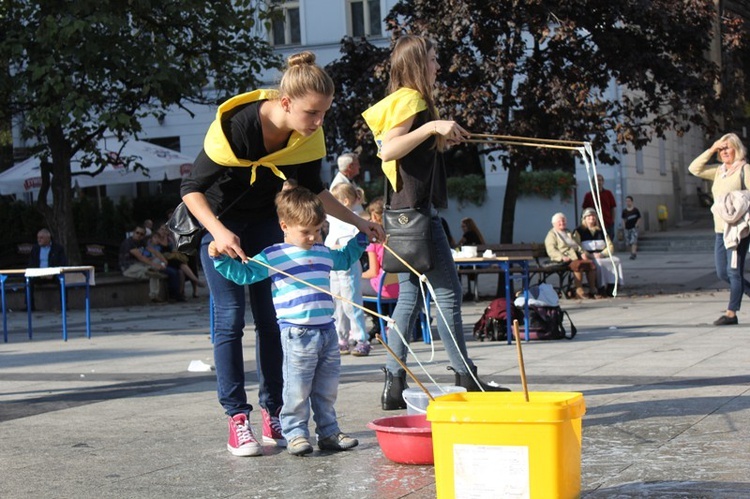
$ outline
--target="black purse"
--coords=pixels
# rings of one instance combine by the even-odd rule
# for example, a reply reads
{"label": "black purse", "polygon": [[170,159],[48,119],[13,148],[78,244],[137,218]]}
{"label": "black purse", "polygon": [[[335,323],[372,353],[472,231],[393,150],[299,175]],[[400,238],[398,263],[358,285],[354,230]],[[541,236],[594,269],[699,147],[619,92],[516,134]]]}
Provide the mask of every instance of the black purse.
{"label": "black purse", "polygon": [[188,255],[192,255],[197,252],[204,234],[206,230],[192,214],[183,201],[175,209],[167,222],[167,226],[174,238],[175,242],[175,250]]}
{"label": "black purse", "polygon": [[[419,273],[424,273],[434,268],[432,237],[431,212],[430,208],[408,208],[394,210],[388,209],[383,212],[383,226],[387,237],[386,242],[387,246]],[[412,272],[407,266],[386,249],[383,256],[382,268],[386,272],[391,273]]]}
{"label": "black purse", "polygon": [[[386,243],[388,247],[415,270],[421,274],[433,269],[434,262],[431,214],[431,206],[416,208],[388,209],[388,180],[384,178],[385,188],[384,200],[386,205],[383,215],[383,227],[386,234]],[[409,268],[386,248],[383,258],[382,265],[383,270],[388,273],[412,272]],[[435,171],[433,171],[429,198],[431,202],[433,192]]]}
{"label": "black purse", "polygon": [[[198,220],[192,214],[183,201],[175,209],[166,224],[173,236],[175,241],[175,251],[189,255],[197,253],[206,230]],[[215,217],[218,219],[225,213],[247,193],[250,189],[249,188],[239,196]]]}

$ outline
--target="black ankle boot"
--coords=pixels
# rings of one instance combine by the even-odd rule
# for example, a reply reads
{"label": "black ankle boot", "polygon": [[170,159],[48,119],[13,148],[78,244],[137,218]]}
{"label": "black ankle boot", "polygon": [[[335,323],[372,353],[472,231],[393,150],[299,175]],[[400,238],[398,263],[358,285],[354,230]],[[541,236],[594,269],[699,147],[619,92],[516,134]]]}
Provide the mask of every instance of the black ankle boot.
{"label": "black ankle boot", "polygon": [[467,389],[467,392],[478,392],[482,391],[493,392],[507,392],[512,391],[508,388],[497,386],[493,386],[480,381],[477,375],[477,367],[473,365],[472,370],[479,383],[479,385],[474,380],[471,375],[458,373],[455,369],[448,365],[448,369],[455,372],[455,385],[463,387]]}
{"label": "black ankle boot", "polygon": [[403,398],[402,392],[408,387],[406,383],[406,373],[403,371],[396,375],[393,374],[384,367],[382,369],[385,374],[385,383],[383,393],[381,397],[382,410],[393,410],[406,409],[406,404]]}

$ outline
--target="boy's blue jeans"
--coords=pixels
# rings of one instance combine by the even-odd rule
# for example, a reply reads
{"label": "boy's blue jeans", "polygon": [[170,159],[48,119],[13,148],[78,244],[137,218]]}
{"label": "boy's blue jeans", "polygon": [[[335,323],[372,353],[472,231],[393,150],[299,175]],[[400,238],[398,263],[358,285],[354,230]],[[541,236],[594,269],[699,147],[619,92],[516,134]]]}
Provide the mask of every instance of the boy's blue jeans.
{"label": "boy's blue jeans", "polygon": [[280,416],[283,436],[288,442],[299,436],[309,438],[308,422],[312,408],[318,440],[337,434],[339,430],[334,406],[337,396],[340,368],[340,355],[338,345],[338,336],[333,326],[322,328],[291,326],[281,329],[281,340],[283,351],[283,373],[284,377],[283,406]]}
{"label": "boy's blue jeans", "polygon": [[[242,341],[246,307],[245,288],[223,277],[216,271],[207,251],[208,245],[214,238],[208,233],[203,237],[200,251],[201,261],[208,285],[214,300],[214,359],[216,370],[218,398],[227,415],[231,416],[242,412],[249,413],[253,407],[248,403],[245,387],[245,371]],[[282,351],[279,336],[279,329],[272,300],[270,278],[248,286],[251,307],[256,333],[256,359],[259,384],[259,404],[273,415],[282,404]],[[223,221],[224,225],[240,238],[242,247],[248,257],[252,257],[268,246],[282,241],[284,237],[276,218],[253,222],[243,222]]]}

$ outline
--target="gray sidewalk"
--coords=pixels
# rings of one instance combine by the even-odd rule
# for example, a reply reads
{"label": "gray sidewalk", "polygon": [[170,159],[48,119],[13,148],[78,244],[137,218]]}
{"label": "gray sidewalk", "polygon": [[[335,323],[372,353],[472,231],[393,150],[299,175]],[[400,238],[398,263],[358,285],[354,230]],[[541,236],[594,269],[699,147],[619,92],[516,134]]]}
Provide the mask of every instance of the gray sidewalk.
{"label": "gray sidewalk", "polygon": [[[69,342],[62,342],[59,314],[34,313],[34,341],[26,340],[24,312],[10,314],[10,343],[0,345],[0,497],[137,497],[306,497],[427,498],[435,496],[434,467],[397,465],[383,457],[368,421],[395,413],[381,411],[379,401],[386,352],[378,346],[365,358],[344,357],[337,412],[343,429],[361,439],[359,448],[339,454],[317,452],[303,459],[268,446],[262,458],[235,458],[225,450],[226,420],[216,400],[213,373],[187,373],[190,360],[212,363],[205,298],[181,304],[92,311],[93,339],[85,340],[83,312],[69,314]],[[574,341],[536,342],[523,344],[529,387],[532,391],[582,391],[588,411],[583,419],[582,497],[750,497],[750,372],[749,311],[740,312],[740,326],[718,327],[711,325],[726,305],[727,293],[713,274],[712,254],[642,253],[636,261],[624,260],[626,284],[614,300],[562,301],[579,330]],[[515,347],[502,343],[478,343],[471,338],[471,327],[487,303],[465,303],[464,319],[469,351],[484,378],[521,390]],[[249,400],[257,402],[253,329],[248,326],[245,347]],[[446,357],[437,341],[436,360],[426,367],[439,382],[450,383]],[[497,282],[489,275],[480,277],[483,294],[490,294]],[[423,360],[429,357],[429,347],[421,343],[413,345]],[[259,412],[253,412],[250,419],[259,428]],[[425,382],[427,377],[411,362],[416,374]]]}

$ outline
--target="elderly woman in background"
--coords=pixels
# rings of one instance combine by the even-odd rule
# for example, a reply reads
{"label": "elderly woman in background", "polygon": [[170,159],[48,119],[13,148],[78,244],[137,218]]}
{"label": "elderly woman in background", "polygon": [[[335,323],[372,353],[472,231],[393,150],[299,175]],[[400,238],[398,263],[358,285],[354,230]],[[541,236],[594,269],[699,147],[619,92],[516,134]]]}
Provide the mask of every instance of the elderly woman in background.
{"label": "elderly woman in background", "polygon": [[[689,167],[690,173],[701,178],[713,181],[712,192],[715,201],[712,210],[714,217],[715,245],[714,253],[716,272],[719,278],[729,283],[730,289],[729,303],[725,313],[713,323],[718,326],[738,324],[737,312],[740,308],[743,293],[750,293],[750,283],[744,277],[744,264],[750,241],[750,235],[739,236],[731,245],[731,249],[727,248],[725,235],[731,228],[722,216],[723,207],[729,193],[747,190],[747,180],[750,175],[750,166],[746,161],[746,149],[736,134],[732,133],[723,136],[693,161]],[[720,163],[708,164],[713,156],[717,154]]]}
{"label": "elderly woman in background", "polygon": [[567,230],[567,220],[564,214],[557,212],[551,219],[552,227],[545,238],[545,246],[547,254],[551,261],[557,263],[567,263],[574,276],[575,296],[581,299],[587,297],[582,284],[583,274],[586,273],[590,291],[588,297],[602,297],[597,294],[596,277],[596,268],[593,262],[580,245],[574,234]]}
{"label": "elderly woman in background", "polygon": [[581,225],[574,230],[583,249],[596,266],[597,281],[599,289],[605,291],[608,296],[613,293],[616,280],[620,285],[624,283],[620,258],[613,256],[614,246],[610,238],[606,236],[600,225],[594,208],[586,208],[582,215]]}

